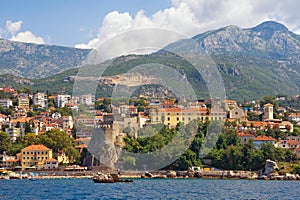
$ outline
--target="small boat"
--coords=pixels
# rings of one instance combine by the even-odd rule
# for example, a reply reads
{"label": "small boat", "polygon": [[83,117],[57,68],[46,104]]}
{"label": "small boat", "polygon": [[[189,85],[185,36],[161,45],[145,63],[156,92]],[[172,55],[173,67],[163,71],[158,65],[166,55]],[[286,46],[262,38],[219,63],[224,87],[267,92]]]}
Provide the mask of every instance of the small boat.
{"label": "small boat", "polygon": [[122,182],[126,183],[133,182],[133,180],[129,180],[125,179],[125,180],[120,179],[119,175],[117,174],[104,174],[99,172],[94,176],[93,176],[92,180],[96,183],[115,183]]}

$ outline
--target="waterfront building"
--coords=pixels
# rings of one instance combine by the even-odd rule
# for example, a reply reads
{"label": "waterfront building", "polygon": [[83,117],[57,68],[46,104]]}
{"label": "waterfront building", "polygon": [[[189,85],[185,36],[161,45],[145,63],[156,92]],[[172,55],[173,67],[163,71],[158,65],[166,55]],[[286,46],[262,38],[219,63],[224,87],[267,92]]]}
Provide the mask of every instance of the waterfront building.
{"label": "waterfront building", "polygon": [[37,145],[31,145],[22,149],[21,151],[22,157],[22,161],[21,166],[22,164],[22,170],[24,170],[28,167],[36,167],[36,169],[43,169],[45,165],[46,160],[51,159],[52,157],[52,149],[50,149],[47,147],[41,144]]}

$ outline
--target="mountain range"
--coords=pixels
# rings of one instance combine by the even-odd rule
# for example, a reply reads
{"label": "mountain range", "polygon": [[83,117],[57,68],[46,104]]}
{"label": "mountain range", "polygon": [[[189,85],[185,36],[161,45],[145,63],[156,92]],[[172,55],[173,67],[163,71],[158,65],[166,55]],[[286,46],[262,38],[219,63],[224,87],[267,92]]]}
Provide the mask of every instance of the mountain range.
{"label": "mountain range", "polygon": [[[257,27],[243,29],[236,26],[229,26],[197,35],[193,37],[209,54],[216,64],[223,78],[227,96],[231,98],[239,100],[260,98],[266,95],[274,95],[283,94],[288,95],[300,93],[300,36],[290,31],[282,24],[272,21],[260,23]],[[71,93],[73,81],[67,78],[76,75],[78,69],[76,69],[92,50],[85,50],[72,48],[47,45],[41,45],[22,43],[0,39],[0,71],[2,75],[0,77],[0,85],[13,86],[20,87],[23,83],[35,90],[46,90]],[[200,75],[195,75],[194,71],[189,68],[187,63],[175,56],[161,51],[148,55],[134,55],[122,56],[114,59],[111,66],[103,73],[107,76],[121,74],[128,71],[138,64],[149,63],[154,62],[168,65],[185,74],[187,78],[197,89],[200,94],[205,96],[205,85]],[[104,85],[100,89],[100,95],[109,95],[110,86]]]}
{"label": "mountain range", "polygon": [[91,50],[86,50],[67,47],[58,46],[52,45],[42,45],[27,43],[18,42],[2,39],[0,37],[0,74],[4,74],[8,73],[17,76],[28,78],[42,78],[53,75],[68,69],[77,67],[81,65],[81,63],[87,56]]}

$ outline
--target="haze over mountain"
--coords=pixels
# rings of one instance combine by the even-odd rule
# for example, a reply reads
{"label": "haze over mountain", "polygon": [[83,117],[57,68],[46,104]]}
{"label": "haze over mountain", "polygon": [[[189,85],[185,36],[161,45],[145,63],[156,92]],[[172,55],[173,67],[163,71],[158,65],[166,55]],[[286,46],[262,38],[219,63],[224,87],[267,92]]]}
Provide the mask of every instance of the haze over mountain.
{"label": "haze over mountain", "polygon": [[[269,21],[252,28],[243,29],[236,26],[229,26],[194,36],[193,38],[209,53],[216,64],[223,78],[226,91],[228,97],[240,100],[258,98],[264,95],[288,94],[295,94],[300,93],[300,65],[299,61],[300,55],[300,36],[291,32],[283,25],[273,21]],[[50,76],[58,72],[78,66],[80,62],[85,59],[90,50],[85,50],[63,47],[17,43],[5,40],[0,40],[0,73],[11,72],[6,68],[13,68],[16,75],[21,75],[25,77],[43,77]],[[133,68],[138,64],[149,63],[153,62],[160,63],[173,67],[179,71],[183,71],[190,82],[200,91],[204,86],[200,75],[196,75],[183,61],[169,54],[158,52],[147,56],[141,55],[132,55],[124,56],[114,59],[110,68],[104,74],[111,75],[121,74]],[[72,81],[64,81],[69,75],[74,75],[75,71],[70,70],[61,75],[45,78],[62,84],[72,84]],[[30,80],[31,86],[35,89],[44,88],[42,79],[37,81]],[[65,92],[72,92],[65,89],[70,87],[63,86]],[[59,86],[54,89],[59,90]]]}
{"label": "haze over mountain", "polygon": [[86,57],[91,50],[87,50],[51,45],[42,45],[27,43],[16,42],[0,38],[0,73],[3,74],[7,73],[27,78],[42,78],[48,76],[50,76],[68,69],[80,66],[81,63]]}

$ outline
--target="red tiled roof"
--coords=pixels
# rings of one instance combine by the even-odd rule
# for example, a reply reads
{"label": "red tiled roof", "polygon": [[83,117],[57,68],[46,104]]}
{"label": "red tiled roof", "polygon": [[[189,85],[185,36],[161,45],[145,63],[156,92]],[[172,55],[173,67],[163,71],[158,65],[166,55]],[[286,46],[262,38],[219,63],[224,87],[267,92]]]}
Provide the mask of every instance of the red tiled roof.
{"label": "red tiled roof", "polygon": [[10,122],[13,123],[18,123],[16,122],[23,123],[28,122],[32,119],[34,118],[32,117],[26,117],[28,118],[23,118],[11,119]]}
{"label": "red tiled roof", "polygon": [[287,143],[291,145],[298,145],[298,142],[294,140],[288,140]]}
{"label": "red tiled roof", "polygon": [[47,147],[41,144],[39,145],[33,145],[23,148],[22,151],[27,151],[38,150],[47,151],[52,150]]}
{"label": "red tiled roof", "polygon": [[256,137],[254,135],[245,133],[238,133],[238,137]]}
{"label": "red tiled roof", "polygon": [[294,151],[300,151],[300,147],[296,148],[295,147]]}
{"label": "red tiled roof", "polygon": [[13,160],[8,160],[2,162],[12,163],[20,161],[17,159],[11,159]]}
{"label": "red tiled roof", "polygon": [[256,136],[258,137],[254,138],[254,141],[275,141],[275,139],[271,137],[267,136]]}
{"label": "red tiled roof", "polygon": [[53,158],[48,158],[50,159],[46,159],[45,162],[57,162],[57,160]]}
{"label": "red tiled roof", "polygon": [[167,108],[159,109],[159,112],[165,112],[172,113],[176,112],[178,113],[185,112],[183,113],[191,112],[189,113],[202,112],[206,112],[207,110],[206,108],[202,108],[188,109],[183,109],[176,107],[172,108]]}

